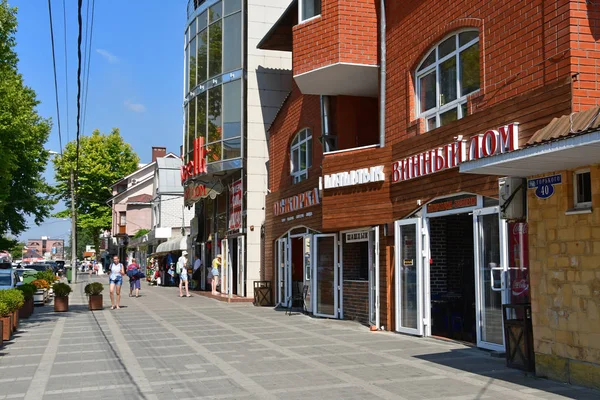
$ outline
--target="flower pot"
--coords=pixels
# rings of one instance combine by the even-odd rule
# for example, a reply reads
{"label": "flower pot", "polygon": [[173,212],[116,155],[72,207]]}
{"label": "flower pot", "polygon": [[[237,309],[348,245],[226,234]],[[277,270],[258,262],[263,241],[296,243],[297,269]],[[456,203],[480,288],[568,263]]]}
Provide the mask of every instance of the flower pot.
{"label": "flower pot", "polygon": [[90,294],[88,303],[89,307],[89,310],[102,310],[103,308],[103,298],[101,294],[99,295],[91,295]]}
{"label": "flower pot", "polygon": [[0,319],[3,329],[2,336],[4,341],[6,341],[10,340],[12,334],[11,329],[12,321],[10,316],[5,316],[7,317],[0,317]]}
{"label": "flower pot", "polygon": [[25,300],[25,302],[23,306],[19,311],[19,318],[28,318],[33,313],[34,301],[33,299],[28,299],[30,300]]}
{"label": "flower pot", "polygon": [[18,330],[19,322],[19,312],[20,311],[16,310],[13,312],[12,319],[12,324],[13,332],[15,332]]}
{"label": "flower pot", "polygon": [[68,311],[68,303],[69,297],[67,296],[63,296],[59,297],[55,297],[54,300],[54,311],[57,312],[64,312]]}
{"label": "flower pot", "polygon": [[33,297],[34,304],[39,304],[43,305],[45,301],[44,289],[40,289],[39,290],[38,289],[34,295],[34,299]]}

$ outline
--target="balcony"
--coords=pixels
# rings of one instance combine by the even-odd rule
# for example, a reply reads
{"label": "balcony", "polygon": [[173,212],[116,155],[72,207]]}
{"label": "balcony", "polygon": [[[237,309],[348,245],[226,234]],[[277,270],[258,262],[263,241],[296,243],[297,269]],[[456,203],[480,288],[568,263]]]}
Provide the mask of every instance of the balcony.
{"label": "balcony", "polygon": [[[340,95],[366,97],[376,97],[378,89],[378,20],[376,6],[374,0],[321,0],[320,14],[304,19],[298,8],[298,0],[294,0],[273,27],[256,47],[265,50],[293,51],[293,70],[294,78],[303,94],[324,95],[336,96]],[[301,0],[301,4],[310,1]]]}
{"label": "balcony", "polygon": [[118,225],[118,233],[119,235],[123,235],[127,234],[127,227],[124,223],[123,225]]}

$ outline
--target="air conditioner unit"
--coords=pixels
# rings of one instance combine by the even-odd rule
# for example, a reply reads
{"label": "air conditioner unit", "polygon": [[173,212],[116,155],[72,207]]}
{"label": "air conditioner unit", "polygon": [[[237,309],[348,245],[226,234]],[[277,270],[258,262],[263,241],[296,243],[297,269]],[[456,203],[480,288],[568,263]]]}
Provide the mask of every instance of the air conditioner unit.
{"label": "air conditioner unit", "polygon": [[137,184],[138,180],[136,179],[132,179],[131,182],[132,186],[133,185]]}
{"label": "air conditioner unit", "polygon": [[501,218],[509,220],[521,220],[525,218],[526,202],[526,192],[527,188],[525,179],[514,177],[507,177],[499,179],[499,202]]}

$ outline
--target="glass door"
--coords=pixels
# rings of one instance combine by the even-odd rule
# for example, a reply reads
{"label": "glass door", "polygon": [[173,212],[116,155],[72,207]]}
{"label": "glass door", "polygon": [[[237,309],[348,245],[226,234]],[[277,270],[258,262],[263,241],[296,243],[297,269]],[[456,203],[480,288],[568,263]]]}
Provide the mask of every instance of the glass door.
{"label": "glass door", "polygon": [[237,274],[237,295],[244,297],[246,296],[246,279],[245,275],[244,252],[244,236],[237,237],[237,263],[238,267]]}
{"label": "glass door", "polygon": [[379,227],[377,226],[369,231],[369,324],[378,328],[380,327],[379,314]]}
{"label": "glass door", "polygon": [[396,271],[395,276],[396,298],[396,331],[409,334],[422,335],[423,331],[422,303],[423,297],[423,262],[422,223],[420,218],[414,218],[395,222]]}
{"label": "glass door", "polygon": [[337,234],[318,234],[314,236],[313,257],[313,294],[312,298],[314,314],[317,316],[337,318],[338,314],[339,289],[338,264],[338,255]]}
{"label": "glass door", "polygon": [[230,277],[229,271],[230,261],[228,241],[226,238],[221,241],[222,252],[221,257],[222,261],[221,270],[221,276],[219,281],[220,289],[220,294],[225,294],[229,293],[228,288],[229,290],[229,275]]}
{"label": "glass door", "polygon": [[289,252],[288,237],[286,236],[278,240],[277,241],[277,258],[278,300],[278,304],[283,307],[287,307],[289,298],[291,297],[291,277],[288,279],[289,272],[291,272],[291,268],[289,268]]}
{"label": "glass door", "polygon": [[311,295],[312,291],[311,282],[312,267],[311,258],[312,260],[311,251],[312,235],[308,234],[303,237],[303,248],[304,270],[303,268],[304,276],[304,285],[308,287],[308,291],[306,296],[305,301],[306,310],[312,310],[311,305]]}
{"label": "glass door", "polygon": [[506,235],[505,222],[499,218],[499,210],[497,206],[474,211],[473,215],[474,221],[475,264],[476,294],[477,341],[479,347],[500,351],[504,351],[504,341],[502,317],[502,305],[507,295],[506,274],[506,257],[503,250],[506,246]]}

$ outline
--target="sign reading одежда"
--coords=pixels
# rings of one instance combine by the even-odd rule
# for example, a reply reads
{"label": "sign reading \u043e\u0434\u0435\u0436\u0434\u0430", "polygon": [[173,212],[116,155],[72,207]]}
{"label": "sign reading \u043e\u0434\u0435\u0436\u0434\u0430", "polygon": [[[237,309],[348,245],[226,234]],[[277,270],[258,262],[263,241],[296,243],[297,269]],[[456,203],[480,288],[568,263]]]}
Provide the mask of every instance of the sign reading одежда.
{"label": "sign reading \u043e\u0434\u0435\u0436\u0434\u0430", "polygon": [[456,138],[455,142],[411,156],[393,163],[392,178],[393,183],[405,181],[456,167],[465,162],[517,150],[519,145],[519,136],[518,123],[516,122],[498,128],[497,130],[491,129],[482,134],[472,136],[468,142],[461,135]]}

